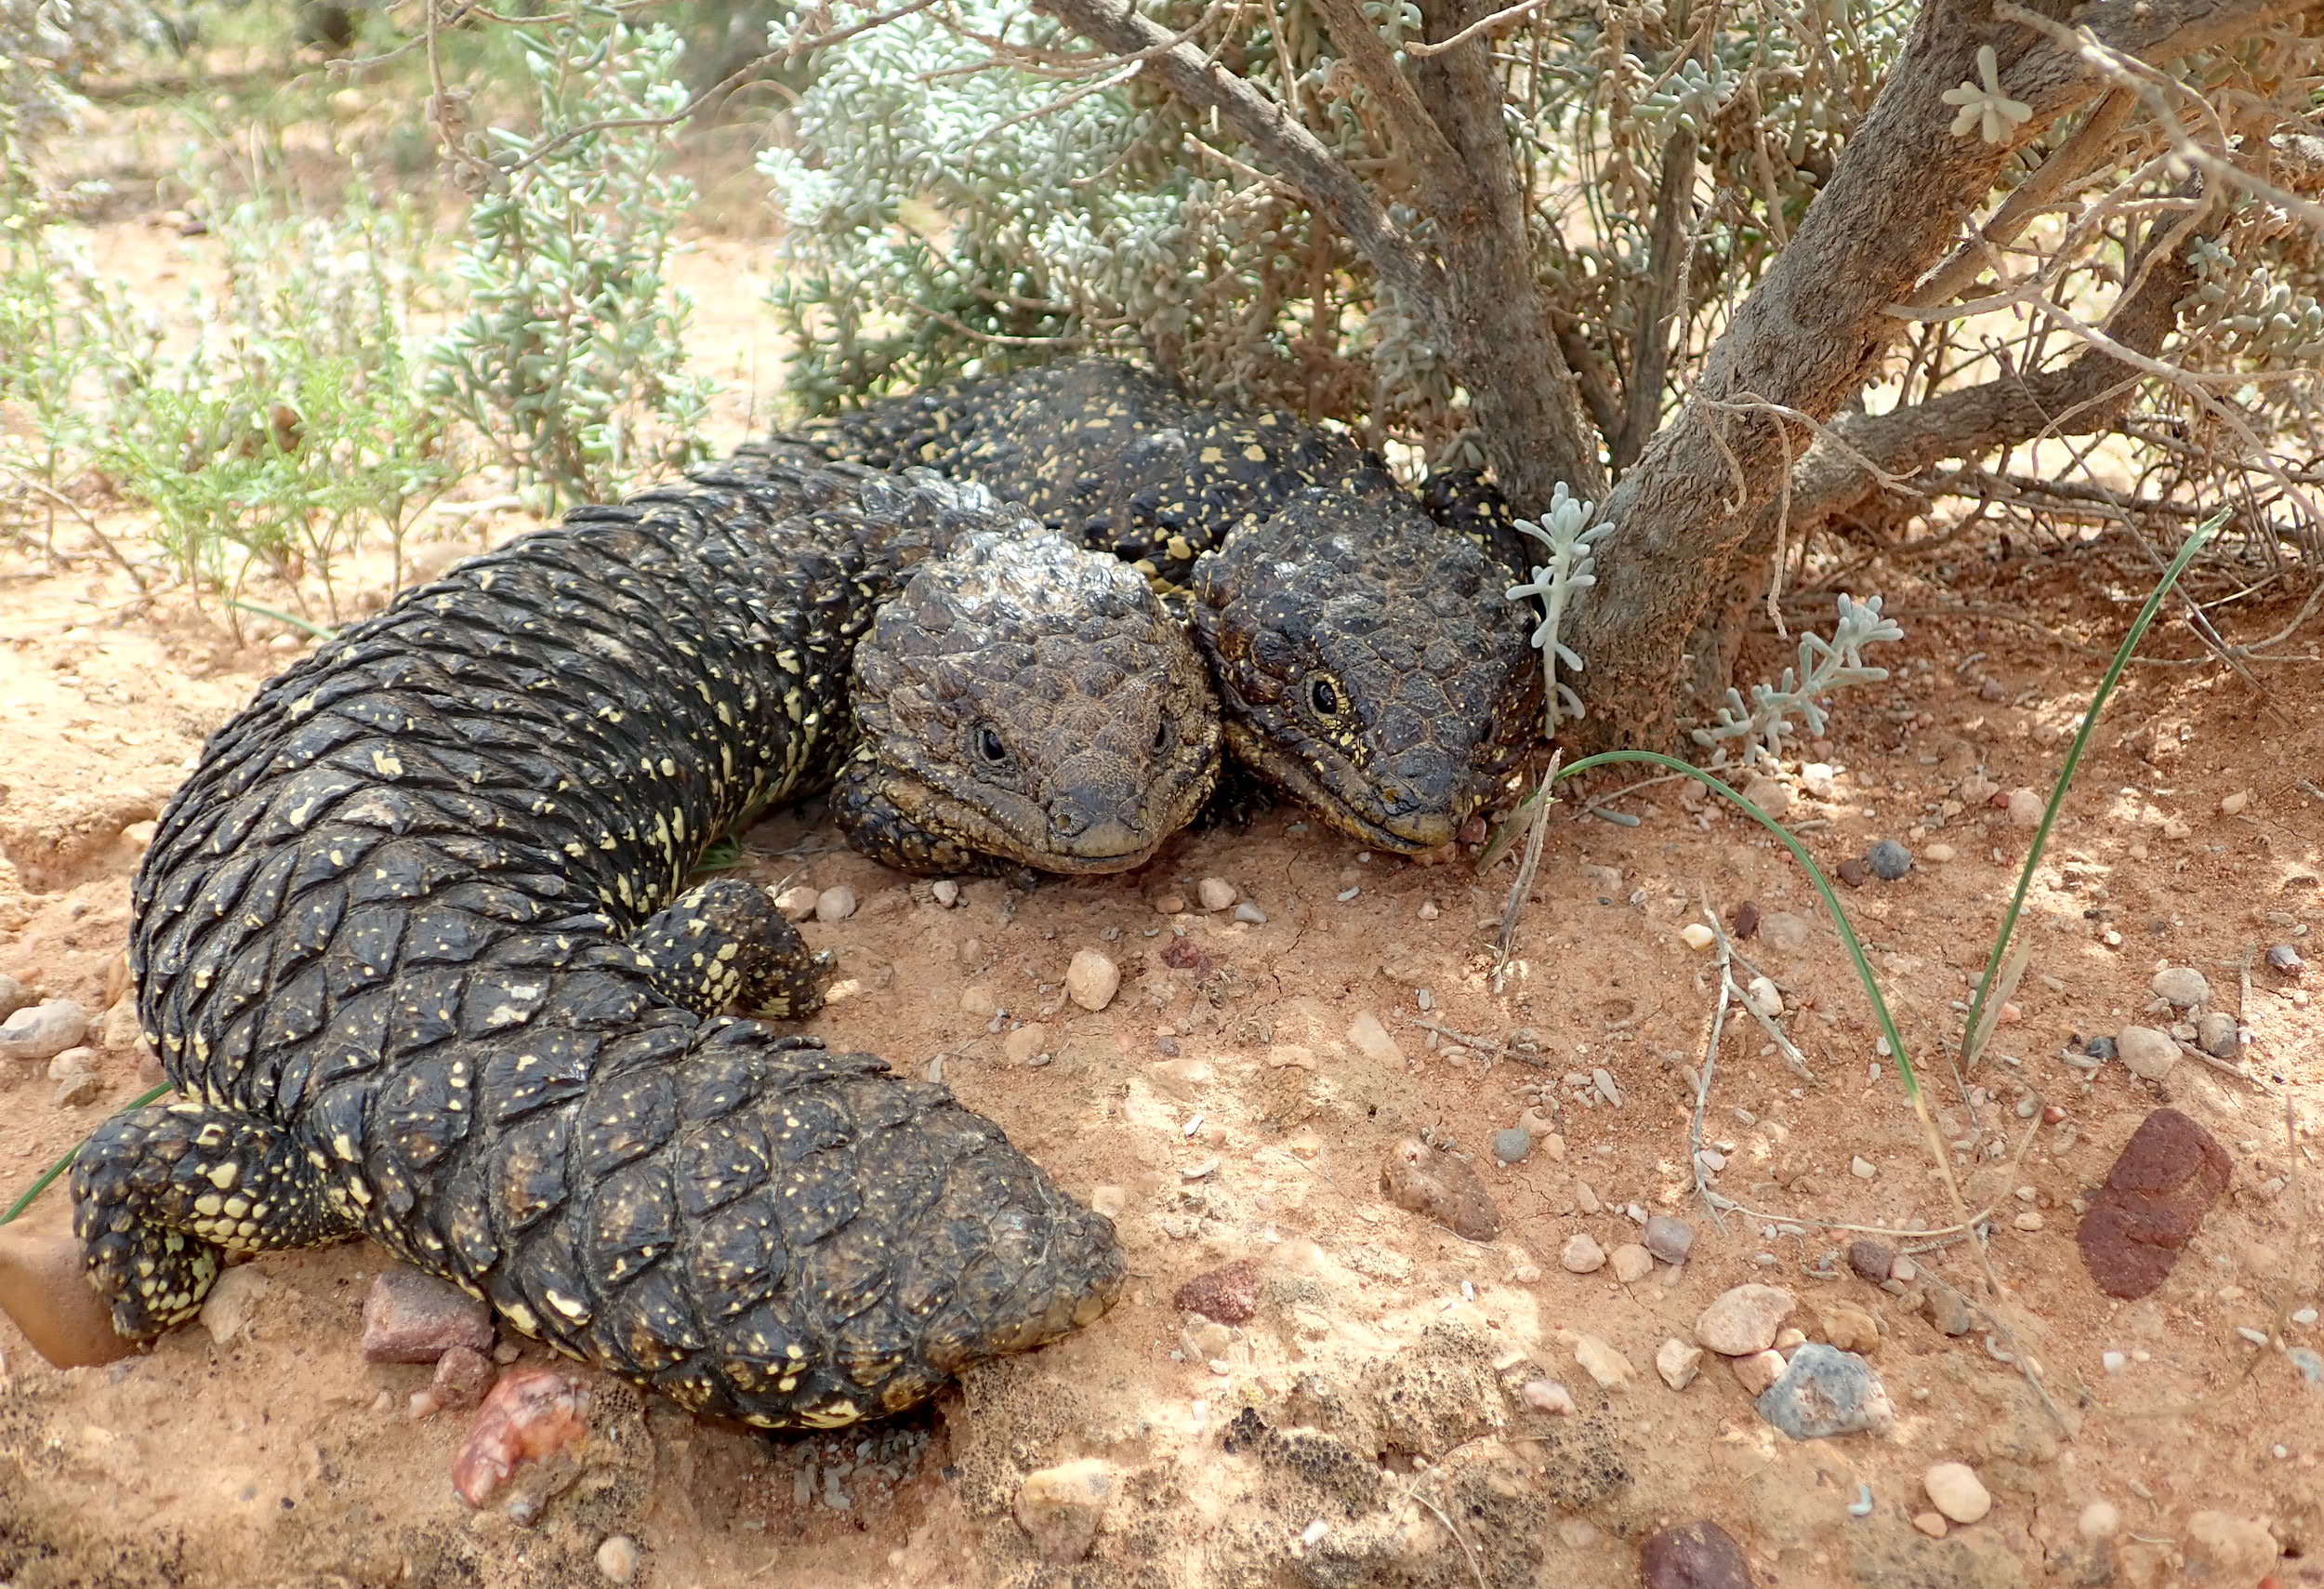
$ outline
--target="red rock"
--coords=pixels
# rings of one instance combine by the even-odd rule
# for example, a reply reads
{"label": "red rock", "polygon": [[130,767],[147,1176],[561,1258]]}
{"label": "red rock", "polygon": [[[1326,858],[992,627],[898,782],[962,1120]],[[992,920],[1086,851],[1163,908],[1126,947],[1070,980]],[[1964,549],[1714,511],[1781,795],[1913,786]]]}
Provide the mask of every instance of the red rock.
{"label": "red rock", "polygon": [[1648,1537],[1641,1551],[1642,1579],[1647,1589],[1752,1589],[1753,1582],[1745,1556],[1736,1540],[1716,1523],[1706,1520],[1664,1529]]}
{"label": "red rock", "polygon": [[2124,1300],[2146,1296],[2162,1283],[2231,1176],[2231,1159],[2204,1128],[2180,1111],[2163,1107],[2149,1115],[2125,1145],[2080,1223],[2077,1241],[2085,1265],[2099,1291]]}
{"label": "red rock", "polygon": [[453,1463],[453,1484],[457,1493],[472,1507],[483,1506],[509,1479],[520,1463],[548,1457],[587,1435],[590,1396],[585,1383],[551,1368],[530,1368],[506,1373],[493,1388]]}
{"label": "red rock", "polygon": [[1189,938],[1174,937],[1163,953],[1163,960],[1169,968],[1199,973],[1208,971],[1211,964],[1210,959],[1200,947]]}
{"label": "red rock", "polygon": [[1248,1259],[1232,1263],[1193,1278],[1176,1291],[1172,1302],[1181,1311],[1197,1313],[1219,1323],[1238,1324],[1248,1321],[1256,1313],[1261,1291],[1261,1278],[1258,1264]]}
{"label": "red rock", "polygon": [[1480,1176],[1465,1160],[1412,1137],[1393,1145],[1382,1162],[1380,1185],[1383,1196],[1395,1206],[1425,1216],[1474,1241],[1490,1241],[1499,1234],[1500,1215]]}
{"label": "red rock", "polygon": [[395,1266],[383,1271],[376,1279],[363,1306],[363,1355],[367,1362],[435,1363],[453,1346],[489,1355],[494,1344],[494,1329],[487,1306],[443,1281],[407,1267]]}

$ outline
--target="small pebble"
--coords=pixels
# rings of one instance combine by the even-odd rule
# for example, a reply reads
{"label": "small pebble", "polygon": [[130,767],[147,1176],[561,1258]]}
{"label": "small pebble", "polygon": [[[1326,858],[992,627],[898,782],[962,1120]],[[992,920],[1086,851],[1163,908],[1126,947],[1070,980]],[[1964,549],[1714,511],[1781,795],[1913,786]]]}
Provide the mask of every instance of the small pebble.
{"label": "small pebble", "polygon": [[1577,1410],[1570,1393],[1560,1382],[1544,1379],[1527,1381],[1521,1393],[1525,1404],[1537,1410],[1556,1415],[1572,1415]]}
{"label": "small pebble", "polygon": [[1376,1013],[1367,1011],[1358,1013],[1350,1024],[1347,1036],[1352,1045],[1367,1059],[1381,1065],[1402,1065],[1406,1058],[1400,1047]]}
{"label": "small pebble", "polygon": [[1705,1354],[1702,1348],[1671,1336],[1657,1350],[1655,1360],[1657,1372],[1672,1391],[1684,1391],[1697,1377]]}
{"label": "small pebble", "polygon": [[2237,1056],[2238,1046],[2238,1032],[2235,1018],[2223,1012],[2208,1012],[2197,1021],[2197,1042],[2203,1052],[2216,1058],[2232,1060]]}
{"label": "small pebble", "polygon": [[1853,1156],[1849,1166],[1851,1174],[1860,1179],[1874,1179],[1878,1173],[1877,1166],[1860,1156]]}
{"label": "small pebble", "polygon": [[467,1346],[452,1345],[438,1359],[429,1393],[435,1409],[465,1409],[479,1404],[492,1385],[495,1368],[490,1357]]}
{"label": "small pebble", "polygon": [[1532,1152],[1533,1137],[1531,1132],[1522,1127],[1513,1127],[1496,1131],[1492,1139],[1492,1150],[1496,1159],[1504,1164],[1515,1164],[1523,1161]]}
{"label": "small pebble", "polygon": [[825,923],[834,923],[847,920],[854,914],[858,904],[856,893],[852,886],[841,884],[822,891],[817,897],[814,909],[815,920]]}
{"label": "small pebble", "polygon": [[2270,968],[2280,973],[2292,976],[2298,976],[2304,967],[2304,959],[2294,946],[2288,944],[2279,944],[2271,947],[2266,952],[2266,961]]}
{"label": "small pebble", "polygon": [[1613,1389],[1633,1378],[1636,1371],[1625,1356],[1610,1344],[1595,1335],[1581,1333],[1575,1338],[1574,1354],[1576,1360],[1601,1388]]}
{"label": "small pebble", "polygon": [[2196,1584],[2232,1586],[2237,1589],[2272,1576],[2281,1548],[2264,1522],[2222,1511],[2199,1510],[2187,1517],[2181,1539],[2185,1581]]}
{"label": "small pebble", "polygon": [[1650,1251],[1643,1245],[1636,1243],[1624,1243],[1617,1246],[1608,1256],[1615,1279],[1624,1284],[1634,1284],[1644,1279],[1652,1274],[1655,1261]]}
{"label": "small pebble", "polygon": [[1876,1285],[1891,1277],[1895,1257],[1893,1250],[1883,1243],[1868,1238],[1861,1238],[1850,1242],[1846,1254],[1851,1269],[1862,1278]]}
{"label": "small pebble", "polygon": [[819,896],[818,891],[808,885],[796,885],[784,890],[774,897],[777,910],[786,919],[796,923],[814,915]]}
{"label": "small pebble", "polygon": [[20,1008],[0,1024],[0,1060],[45,1062],[82,1043],[86,1036],[89,1019],[87,1013],[80,1004],[66,999]]}
{"label": "small pebble", "polygon": [[2222,814],[2229,815],[2238,814],[2250,805],[2252,797],[2249,790],[2238,790],[2223,798],[2219,803],[2219,809]]}
{"label": "small pebble", "polygon": [[2029,1211],[2014,1215],[2012,1222],[2014,1228],[2027,1233],[2038,1232],[2044,1228],[2044,1217],[2040,1212]]}
{"label": "small pebble", "polygon": [[2117,1034],[2114,1045],[2123,1063],[2133,1074],[2149,1080],[2159,1080],[2167,1077],[2182,1057],[2177,1042],[2165,1032],[2150,1027],[2133,1025],[2122,1027]]}
{"label": "small pebble", "polygon": [[1254,902],[1244,900],[1235,906],[1233,915],[1234,920],[1251,925],[1264,925],[1269,920],[1264,910]]}
{"label": "small pebble", "polygon": [[1707,950],[1716,940],[1716,934],[1711,928],[1700,921],[1689,923],[1681,928],[1678,935],[1682,943],[1689,949],[1698,951]]}
{"label": "small pebble", "polygon": [[37,1002],[34,994],[16,978],[0,973],[0,1021],[5,1021],[20,1010]]}
{"label": "small pebble", "polygon": [[1114,1000],[1120,985],[1120,973],[1115,961],[1103,953],[1089,948],[1075,952],[1065,973],[1064,985],[1069,997],[1080,1008],[1093,1013],[1104,1010]]}
{"label": "small pebble", "polygon": [[1882,840],[1871,847],[1865,856],[1865,862],[1874,876],[1888,881],[1897,881],[1905,876],[1912,865],[1912,854],[1902,844],[1893,840]]}
{"label": "small pebble", "polygon": [[1577,1274],[1591,1274],[1605,1265],[1606,1255],[1596,1240],[1585,1232],[1578,1232],[1566,1240],[1560,1251],[1560,1265],[1569,1272]]}
{"label": "small pebble", "polygon": [[1804,918],[1790,911],[1773,911],[1763,915],[1760,927],[1760,938],[1769,948],[1787,953],[1798,952],[1807,947],[1812,933],[1811,923]]}
{"label": "small pebble", "polygon": [[1930,1537],[1941,1539],[1947,1534],[1948,1527],[1945,1518],[1934,1510],[1916,1514],[1912,1519],[1912,1526],[1921,1532]]}
{"label": "small pebble", "polygon": [[1752,1589],[1754,1582],[1744,1553],[1736,1541],[1715,1522],[1704,1520],[1662,1529],[1647,1538],[1641,1548],[1640,1565],[1644,1589]]}
{"label": "small pebble", "polygon": [[1102,1527],[1108,1502],[1116,1483],[1112,1466],[1100,1458],[1085,1458],[1027,1474],[1022,1482],[1015,1504],[1016,1518],[1040,1555],[1050,1562],[1064,1566],[1087,1557]]}
{"label": "small pebble", "polygon": [[[1870,1313],[1847,1302],[1817,1302],[1816,1308],[1819,1333],[1823,1341],[1843,1351],[1867,1355],[1878,1349],[1880,1339],[1878,1323]],[[1784,1341],[1778,1336],[1778,1348]]]}
{"label": "small pebble", "polygon": [[1184,912],[1188,907],[1188,903],[1184,895],[1175,893],[1166,893],[1154,897],[1151,907],[1158,914],[1173,915]]}
{"label": "small pebble", "polygon": [[452,1345],[463,1345],[481,1352],[493,1349],[494,1331],[486,1304],[439,1278],[396,1264],[382,1271],[375,1279],[363,1306],[362,1349],[365,1361],[375,1363],[434,1363]]}
{"label": "small pebble", "polygon": [[2183,1010],[2209,1003],[2212,994],[2207,978],[2197,969],[2181,966],[2168,966],[2156,973],[2150,983],[2150,991]]}
{"label": "small pebble", "polygon": [[614,1583],[628,1583],[634,1579],[639,1564],[639,1550],[635,1542],[626,1535],[615,1534],[607,1537],[600,1545],[595,1554],[595,1564],[600,1573],[608,1581]]}
{"label": "small pebble", "polygon": [[1987,1516],[1992,1505],[1990,1494],[1971,1466],[1958,1462],[1942,1462],[1930,1466],[1923,1475],[1922,1486],[1935,1508],[1952,1522],[1966,1524],[1977,1522]]}
{"label": "small pebble", "polygon": [[2022,787],[2008,793],[2006,809],[2009,820],[2013,826],[2027,828],[2039,828],[2043,818],[2047,805],[2042,797],[2031,788]]}
{"label": "small pebble", "polygon": [[77,1107],[97,1102],[106,1091],[106,1083],[102,1076],[90,1068],[68,1073],[59,1083],[52,1095],[51,1103],[54,1107]]}
{"label": "small pebble", "polygon": [[1956,853],[1953,847],[1945,843],[1937,842],[1925,845],[1921,853],[1921,857],[1932,864],[1943,865],[1950,862],[1955,858]]}
{"label": "small pebble", "polygon": [[2113,1503],[2100,1500],[2089,1503],[2081,1510],[2077,1520],[2077,1529],[2084,1540],[2093,1543],[2111,1539],[2120,1530],[2122,1519],[2119,1510]]}
{"label": "small pebble", "polygon": [[955,907],[960,897],[960,885],[955,879],[938,879],[931,886],[931,895],[937,904],[947,908]]}
{"label": "small pebble", "polygon": [[1763,1284],[1746,1283],[1724,1291],[1702,1311],[1693,1327],[1696,1340],[1707,1348],[1732,1357],[1750,1355],[1772,1347],[1783,1321],[1798,1304],[1791,1292]]}
{"label": "small pebble", "polygon": [[1173,1304],[1182,1311],[1199,1315],[1221,1324],[1242,1324],[1256,1315],[1262,1291],[1262,1278],[1256,1261],[1245,1259],[1202,1273],[1180,1286],[1173,1295]]}
{"label": "small pebble", "polygon": [[1696,1238],[1695,1227],[1684,1220],[1670,1216],[1657,1215],[1646,1220],[1642,1235],[1643,1243],[1654,1256],[1663,1262],[1676,1265],[1686,1262]]}
{"label": "small pebble", "polygon": [[1747,940],[1756,935],[1761,924],[1761,913],[1755,902],[1746,900],[1736,908],[1732,920],[1732,934],[1738,940]]}
{"label": "small pebble", "polygon": [[2114,1039],[2098,1035],[2088,1039],[2083,1046],[2084,1053],[2093,1059],[2103,1063],[2116,1059],[2119,1052]]}
{"label": "small pebble", "polygon": [[1730,1370],[1747,1394],[1755,1397],[1774,1384],[1783,1374],[1787,1366],[1781,1352],[1772,1349],[1729,1359]]}
{"label": "small pebble", "polygon": [[1205,911],[1215,912],[1227,909],[1235,905],[1240,896],[1236,886],[1221,878],[1207,876],[1197,884],[1196,896]]}
{"label": "small pebble", "polygon": [[1746,988],[1745,999],[1753,1010],[1763,1016],[1771,1019],[1781,1014],[1784,1010],[1783,995],[1772,980],[1763,974],[1752,977]]}
{"label": "small pebble", "polygon": [[1858,857],[1850,857],[1841,861],[1835,870],[1840,881],[1851,888],[1861,888],[1870,880],[1871,872],[1865,860]]}

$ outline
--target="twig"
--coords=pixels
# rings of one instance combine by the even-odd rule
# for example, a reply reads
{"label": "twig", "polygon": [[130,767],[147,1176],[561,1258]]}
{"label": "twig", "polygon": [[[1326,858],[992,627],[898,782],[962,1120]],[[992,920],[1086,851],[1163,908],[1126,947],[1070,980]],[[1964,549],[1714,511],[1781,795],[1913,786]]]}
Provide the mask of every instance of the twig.
{"label": "twig", "polygon": [[1498,994],[1504,983],[1514,934],[1527,903],[1546,835],[1547,813],[1553,801],[1548,796],[1564,751],[1554,749],[1538,789],[1535,813],[1516,880],[1504,907],[1497,950],[1493,989]]}
{"label": "twig", "polygon": [[1446,39],[1433,43],[1409,42],[1400,46],[1407,56],[1425,58],[1443,54],[1482,33],[1498,30],[1501,25],[1520,19],[1546,4],[1548,0],[1521,0],[1516,4],[1480,19]]}

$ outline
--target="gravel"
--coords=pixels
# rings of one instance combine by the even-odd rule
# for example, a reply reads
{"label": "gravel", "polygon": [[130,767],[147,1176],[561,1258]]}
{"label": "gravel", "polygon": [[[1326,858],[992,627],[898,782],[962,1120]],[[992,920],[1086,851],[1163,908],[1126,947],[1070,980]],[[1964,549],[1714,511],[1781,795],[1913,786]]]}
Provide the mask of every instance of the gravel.
{"label": "gravel", "polygon": [[1653,1273],[1655,1259],[1644,1246],[1636,1243],[1623,1243],[1616,1247],[1608,1256],[1615,1278],[1621,1283],[1633,1284],[1644,1280]]}
{"label": "gravel", "polygon": [[816,898],[813,916],[819,922],[834,923],[847,920],[856,912],[858,903],[857,894],[852,886],[841,884],[822,891]]}
{"label": "gravel", "polygon": [[1525,1159],[1531,1154],[1534,1139],[1531,1132],[1522,1127],[1512,1127],[1494,1132],[1491,1144],[1492,1151],[1498,1160],[1506,1164],[1516,1164]]}
{"label": "gravel", "polygon": [[814,915],[819,896],[818,891],[811,886],[801,884],[785,889],[775,896],[774,902],[778,910],[786,920],[797,922]]}
{"label": "gravel", "polygon": [[1671,1336],[1657,1350],[1655,1360],[1657,1371],[1672,1391],[1684,1391],[1697,1375],[1705,1354],[1702,1348]]}
{"label": "gravel", "polygon": [[1882,881],[1893,881],[1903,878],[1911,867],[1913,858],[1910,852],[1902,844],[1894,840],[1881,840],[1868,850],[1864,859],[1871,873]]}
{"label": "gravel", "polygon": [[1197,899],[1205,910],[1214,912],[1227,909],[1235,905],[1240,896],[1239,891],[1235,884],[1221,878],[1208,877],[1201,880],[1196,888]]}
{"label": "gravel", "polygon": [[1560,1251],[1560,1265],[1572,1274],[1587,1274],[1594,1272],[1605,1265],[1607,1256],[1598,1242],[1586,1232],[1578,1232],[1566,1239]]}

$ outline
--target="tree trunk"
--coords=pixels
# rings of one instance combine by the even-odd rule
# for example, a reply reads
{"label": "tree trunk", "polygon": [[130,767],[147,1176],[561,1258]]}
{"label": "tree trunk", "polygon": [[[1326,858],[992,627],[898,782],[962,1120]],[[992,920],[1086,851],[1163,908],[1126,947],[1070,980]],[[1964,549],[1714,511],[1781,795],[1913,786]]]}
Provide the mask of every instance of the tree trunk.
{"label": "tree trunk", "polygon": [[[1575,647],[1584,655],[1591,716],[1580,727],[1585,749],[1615,742],[1668,741],[1691,667],[1679,637],[1693,635],[1806,436],[1795,424],[1787,439],[1763,405],[1774,403],[1824,422],[1876,375],[1901,322],[1885,311],[1908,299],[1996,182],[2011,152],[2098,95],[2105,82],[2043,33],[1997,19],[1991,0],[1929,0],[1893,73],[1792,240],[1711,350],[1688,400],[1613,493],[1606,509],[1617,526],[1599,550],[1599,585],[1586,593]],[[2324,10],[2315,0],[2102,0],[2074,9],[2074,21],[2119,49],[2155,62],[2215,45],[2291,15]],[[1990,43],[2000,59],[2003,89],[2033,111],[2008,144],[1954,136],[1944,91],[1977,77],[1976,50]],[[2067,11],[2067,0],[2041,0],[2044,15]]]}

